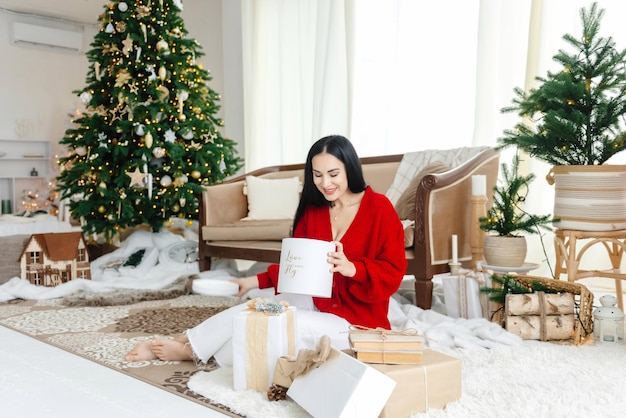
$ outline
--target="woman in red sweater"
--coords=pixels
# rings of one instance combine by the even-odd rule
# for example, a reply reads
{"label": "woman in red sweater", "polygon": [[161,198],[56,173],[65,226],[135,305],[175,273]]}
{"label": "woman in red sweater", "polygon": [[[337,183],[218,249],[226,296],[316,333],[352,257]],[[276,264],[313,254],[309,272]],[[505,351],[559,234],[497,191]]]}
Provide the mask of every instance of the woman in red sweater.
{"label": "woman in red sweater", "polygon": [[[406,270],[403,227],[392,204],[385,196],[374,191],[365,183],[359,158],[351,143],[343,136],[334,135],[322,138],[311,147],[305,164],[303,189],[294,220],[294,237],[333,241],[337,250],[328,254],[329,267],[333,275],[332,294],[330,298],[313,297],[307,305],[312,311],[298,310],[298,317],[301,348],[315,348],[321,335],[330,335],[333,345],[340,349],[347,348],[348,341],[346,331],[351,324],[373,328],[380,327],[389,329],[388,312],[390,298],[398,288]],[[219,364],[228,363],[228,355],[220,352],[228,348],[233,315],[245,308],[245,304],[227,310],[208,319],[200,325],[173,339],[158,339],[140,343],[126,355],[126,360],[135,361],[157,358],[167,361],[195,358],[205,362],[214,354]],[[239,284],[239,297],[253,289],[277,287],[279,265],[270,265],[266,272],[253,276],[231,280]]]}

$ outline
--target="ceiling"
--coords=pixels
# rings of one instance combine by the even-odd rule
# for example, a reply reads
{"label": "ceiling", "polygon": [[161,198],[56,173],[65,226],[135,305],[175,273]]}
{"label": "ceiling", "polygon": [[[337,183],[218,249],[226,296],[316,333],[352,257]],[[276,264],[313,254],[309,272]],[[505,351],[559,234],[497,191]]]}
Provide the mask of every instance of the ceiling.
{"label": "ceiling", "polygon": [[19,12],[32,13],[66,19],[78,22],[85,23],[96,24],[98,16],[104,11],[104,5],[109,2],[106,0],[0,0],[0,8]]}

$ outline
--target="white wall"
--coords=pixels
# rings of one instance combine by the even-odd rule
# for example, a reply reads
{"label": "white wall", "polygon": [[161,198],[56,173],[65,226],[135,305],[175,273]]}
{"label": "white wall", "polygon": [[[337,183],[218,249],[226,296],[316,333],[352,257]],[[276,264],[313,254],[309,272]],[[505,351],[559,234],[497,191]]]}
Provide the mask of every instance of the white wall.
{"label": "white wall", "polygon": [[[20,121],[27,121],[32,128],[23,139],[46,139],[52,142],[54,155],[59,148],[54,146],[63,136],[66,129],[70,126],[68,114],[73,112],[81,103],[72,91],[83,88],[88,68],[88,62],[84,54],[67,53],[48,50],[18,47],[12,43],[11,30],[13,20],[29,21],[28,16],[0,10],[0,117],[0,139],[17,139],[16,124]],[[237,63],[241,48],[236,46],[224,48],[222,28],[227,28],[229,39],[237,40],[238,27],[231,25],[222,25],[222,3],[239,3],[226,0],[185,0],[182,15],[190,37],[198,40],[205,55],[199,61],[210,71],[213,78],[209,86],[222,96],[220,117],[224,118],[223,134],[243,145],[243,118],[237,109],[241,109],[241,96],[236,93],[241,84],[237,78],[238,70],[228,71],[233,92],[232,98],[224,92],[224,50],[230,55],[230,62]],[[84,45],[87,52],[97,30],[97,15],[93,17],[94,26],[85,25]],[[230,5],[226,8],[233,19],[238,19],[236,8]],[[228,119],[231,112],[234,116]]]}

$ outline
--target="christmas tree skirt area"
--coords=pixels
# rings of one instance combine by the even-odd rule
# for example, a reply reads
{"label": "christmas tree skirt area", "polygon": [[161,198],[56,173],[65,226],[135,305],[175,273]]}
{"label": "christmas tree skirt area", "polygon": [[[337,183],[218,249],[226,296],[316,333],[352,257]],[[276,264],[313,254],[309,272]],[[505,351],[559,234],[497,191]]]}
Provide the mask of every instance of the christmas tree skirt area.
{"label": "christmas tree skirt area", "polygon": [[[173,362],[151,361],[132,363],[124,361],[124,355],[139,341],[158,336],[175,335],[240,300],[235,298],[194,295],[185,295],[173,299],[141,302],[130,305],[110,306],[67,307],[60,304],[60,299],[36,301],[17,301],[0,304],[0,325],[127,375],[229,416],[260,417],[307,417],[306,413],[291,400],[270,402],[263,393],[251,391],[233,391],[231,370],[211,363],[197,367],[193,362]],[[438,351],[461,358],[462,364],[462,395],[460,399],[447,405],[445,409],[416,413],[413,417],[500,417],[550,416],[555,417],[590,416],[619,417],[626,408],[626,383],[623,366],[626,362],[626,346],[587,343],[579,346],[526,340],[516,345],[495,344],[488,348],[477,347],[463,348],[440,347]],[[6,381],[15,389],[19,382]],[[137,402],[151,402],[145,398]],[[22,411],[28,412],[28,404]]]}

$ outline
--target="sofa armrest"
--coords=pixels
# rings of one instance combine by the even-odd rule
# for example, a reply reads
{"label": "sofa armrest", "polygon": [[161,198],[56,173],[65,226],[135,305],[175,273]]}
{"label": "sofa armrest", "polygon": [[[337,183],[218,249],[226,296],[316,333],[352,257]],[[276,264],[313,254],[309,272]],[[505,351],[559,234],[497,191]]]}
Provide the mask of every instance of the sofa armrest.
{"label": "sofa armrest", "polygon": [[[409,270],[414,274],[416,281],[416,296],[418,300],[418,306],[429,309],[432,301],[432,276],[449,271],[448,263],[451,259],[451,236],[455,233],[458,237],[458,260],[468,266],[471,259],[471,176],[480,174],[486,176],[487,191],[491,191],[497,182],[499,166],[499,153],[493,149],[489,148],[460,165],[446,172],[439,174],[427,174],[421,181],[416,192],[416,210],[415,233],[413,248],[414,259],[409,259]],[[489,193],[487,205],[491,205],[491,194]]]}

